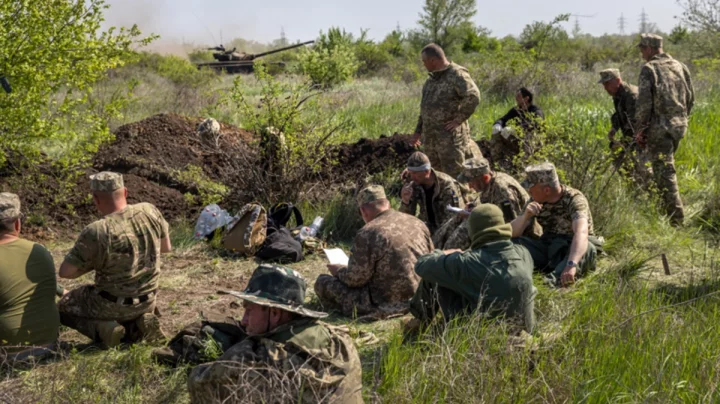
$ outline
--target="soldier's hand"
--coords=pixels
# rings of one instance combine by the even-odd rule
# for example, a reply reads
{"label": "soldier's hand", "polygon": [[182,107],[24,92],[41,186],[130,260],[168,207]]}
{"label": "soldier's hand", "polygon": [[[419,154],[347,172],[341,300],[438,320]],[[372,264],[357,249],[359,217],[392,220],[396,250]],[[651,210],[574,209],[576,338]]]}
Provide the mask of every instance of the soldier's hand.
{"label": "soldier's hand", "polygon": [[452,254],[458,252],[462,252],[462,250],[458,249],[451,249],[447,250],[445,250],[444,249],[443,254],[446,255]]}
{"label": "soldier's hand", "polygon": [[401,197],[403,204],[408,205],[412,196],[413,192],[413,186],[412,182],[408,182],[410,183],[405,184],[402,189],[401,192]]}
{"label": "soldier's hand", "polygon": [[411,146],[416,147],[420,146],[421,144],[420,137],[421,139],[421,134],[419,133],[414,133],[411,137],[409,142]]}
{"label": "soldier's hand", "polygon": [[343,265],[339,264],[327,264],[328,271],[334,276],[338,276],[337,275],[338,270],[344,267]]}
{"label": "soldier's hand", "polygon": [[458,127],[460,126],[460,122],[455,121],[457,120],[454,120],[447,122],[444,127],[446,131],[453,131]]}
{"label": "soldier's hand", "polygon": [[575,277],[577,270],[575,266],[567,266],[563,271],[561,275],[560,282],[562,287],[568,286],[574,284],[575,280]]}
{"label": "soldier's hand", "polygon": [[540,212],[542,208],[542,205],[537,202],[531,202],[527,207],[524,215],[530,218],[537,216]]}

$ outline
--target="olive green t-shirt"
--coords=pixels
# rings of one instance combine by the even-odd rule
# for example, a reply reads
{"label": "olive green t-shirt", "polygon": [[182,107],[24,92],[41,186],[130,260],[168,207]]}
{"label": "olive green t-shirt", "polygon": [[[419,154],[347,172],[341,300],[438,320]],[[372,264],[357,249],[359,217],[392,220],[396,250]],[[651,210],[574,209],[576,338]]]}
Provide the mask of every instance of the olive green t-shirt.
{"label": "olive green t-shirt", "polygon": [[0,345],[42,345],[54,342],[57,338],[60,321],[55,302],[56,278],[53,258],[47,249],[40,245],[23,239],[0,245]]}

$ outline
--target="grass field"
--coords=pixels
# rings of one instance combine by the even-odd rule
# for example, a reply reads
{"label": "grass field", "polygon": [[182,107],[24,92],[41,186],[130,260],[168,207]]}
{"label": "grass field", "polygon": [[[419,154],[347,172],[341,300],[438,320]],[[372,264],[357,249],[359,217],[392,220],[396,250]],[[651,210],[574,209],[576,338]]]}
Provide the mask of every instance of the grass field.
{"label": "grass field", "polygon": [[[448,326],[443,333],[426,335],[413,344],[402,344],[399,319],[363,324],[333,316],[331,323],[349,323],[352,333],[373,332],[380,342],[359,345],[363,363],[365,399],[369,402],[659,402],[719,402],[717,387],[720,374],[720,275],[717,249],[720,220],[718,201],[719,145],[715,132],[720,125],[719,99],[701,86],[688,133],[676,157],[681,193],[687,207],[685,228],[675,229],[659,216],[652,198],[609,168],[606,136],[612,102],[595,81],[595,74],[582,72],[554,94],[539,94],[538,100],[559,140],[546,153],[555,162],[566,182],[582,190],[589,198],[597,232],[607,239],[607,256],[601,257],[598,270],[570,289],[549,289],[537,278],[539,331],[530,341],[510,338],[502,324],[477,319]],[[140,345],[127,349],[103,351],[77,348],[66,359],[37,364],[25,369],[1,369],[0,402],[188,402],[185,389],[186,369],[166,369],[150,362],[150,346]],[[198,317],[199,311],[210,309],[240,315],[240,307],[228,297],[216,293],[221,288],[241,289],[256,265],[250,260],[229,260],[190,239],[190,225],[178,222],[173,229],[174,252],[164,261],[160,301],[163,329],[170,335]],[[335,112],[353,117],[353,127],[333,141],[340,142],[413,130],[417,117],[421,82],[408,84],[378,78],[355,81],[325,95],[335,100]],[[141,73],[136,96],[117,125],[167,111],[196,115],[212,110],[216,117],[242,126],[238,116],[226,108],[210,108],[221,89],[229,87],[232,77],[212,80],[211,89],[196,90],[192,98],[176,101],[183,88],[154,73]],[[349,234],[358,224],[357,211],[336,201],[321,205],[308,205],[304,216],[319,214],[332,217],[328,230]],[[491,123],[511,106],[511,101],[485,97],[470,122],[475,138],[489,137]],[[312,281],[325,270],[322,258],[314,257],[292,266]],[[58,263],[73,240],[65,240],[50,246]],[[62,339],[77,344],[88,342],[74,331],[62,330]],[[259,96],[253,77],[241,77],[250,95]],[[668,257],[670,276],[662,269],[660,253]],[[394,172],[381,178],[389,184],[397,180]],[[92,280],[87,276],[67,286]],[[309,286],[311,304],[316,304]]]}

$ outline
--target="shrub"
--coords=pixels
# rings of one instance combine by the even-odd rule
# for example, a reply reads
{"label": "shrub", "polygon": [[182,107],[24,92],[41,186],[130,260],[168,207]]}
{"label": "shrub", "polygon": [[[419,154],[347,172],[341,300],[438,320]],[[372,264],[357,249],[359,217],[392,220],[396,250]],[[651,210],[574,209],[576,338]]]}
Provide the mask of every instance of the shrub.
{"label": "shrub", "polygon": [[321,33],[314,47],[305,49],[301,52],[299,67],[299,71],[307,76],[312,80],[313,84],[323,88],[329,88],[350,80],[358,69],[359,65],[353,46],[352,35],[338,28],[331,28],[326,35]]}

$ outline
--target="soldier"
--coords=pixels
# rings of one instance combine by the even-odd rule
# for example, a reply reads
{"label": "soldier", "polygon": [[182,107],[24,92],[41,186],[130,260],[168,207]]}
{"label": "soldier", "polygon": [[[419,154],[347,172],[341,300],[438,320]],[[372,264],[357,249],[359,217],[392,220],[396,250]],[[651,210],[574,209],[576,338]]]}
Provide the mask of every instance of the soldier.
{"label": "soldier", "polygon": [[[513,168],[513,158],[520,153],[521,148],[528,156],[533,154],[537,146],[535,136],[541,128],[541,124],[544,119],[544,112],[533,103],[535,94],[523,86],[515,93],[516,105],[509,112],[495,122],[493,126],[490,144],[492,160],[495,166],[502,166],[508,169]],[[521,129],[522,134],[518,134],[515,125]]]}
{"label": "soldier", "polygon": [[[595,268],[596,248],[597,241],[594,237],[593,221],[587,200],[581,192],[568,186],[560,184],[554,165],[548,162],[526,168],[528,190],[532,200],[526,207],[523,215],[519,216],[511,223],[514,237],[521,237],[518,242],[527,248],[532,256],[535,268],[544,273],[548,273],[550,278],[554,283],[566,286],[574,283],[576,278]],[[536,219],[542,227],[543,233],[539,240],[521,236],[525,230]]]}
{"label": "soldier", "polygon": [[315,292],[323,305],[339,308],[347,316],[375,313],[389,314],[406,311],[408,307],[408,300],[413,296],[419,280],[414,271],[414,266],[417,258],[432,251],[433,245],[427,227],[417,218],[393,210],[382,187],[374,185],[363,189],[359,192],[357,198],[361,213],[366,224],[357,234],[352,245],[352,253],[348,266],[328,265],[328,269],[332,275],[320,275],[314,284]]}
{"label": "soldier", "polygon": [[[479,198],[473,203],[467,205],[465,211],[450,218],[433,236],[433,244],[438,248],[467,250],[471,243],[467,218],[474,207],[480,204],[493,204],[499,207],[503,213],[505,221],[509,223],[522,214],[524,208],[531,199],[523,187],[510,175],[500,172],[496,172],[491,169],[488,162],[484,157],[465,160],[463,173],[458,177],[458,182],[468,184],[471,189],[480,193]],[[532,226],[528,226],[524,234],[529,237],[539,238],[543,231],[536,221]]]}
{"label": "soldier", "polygon": [[16,359],[21,351],[28,350],[21,345],[35,347],[50,348],[57,339],[60,322],[55,302],[56,286],[55,268],[52,256],[48,250],[39,244],[20,238],[22,216],[20,200],[17,195],[10,193],[0,193],[0,268],[0,364],[2,361],[3,351],[11,351]]}
{"label": "soldier", "polygon": [[642,68],[639,79],[639,90],[637,104],[635,138],[639,146],[647,148],[656,184],[662,196],[662,204],[673,225],[682,225],[684,218],[683,205],[679,193],[674,162],[674,155],[688,127],[688,119],[694,103],[694,92],[688,68],[662,51],[663,38],[653,34],[641,34],[641,40],[638,46],[646,63]]}
{"label": "soldier", "polygon": [[400,212],[415,216],[419,207],[419,219],[425,223],[432,234],[444,224],[447,220],[456,214],[447,210],[448,205],[459,208],[465,208],[465,199],[462,188],[455,179],[446,174],[433,169],[428,156],[420,152],[415,152],[409,157],[404,179],[410,179],[403,187],[401,191],[401,203]]}
{"label": "soldier", "polygon": [[[359,357],[351,339],[345,334],[319,321],[328,314],[304,308],[306,280],[294,270],[276,265],[262,264],[256,268],[243,292],[228,292],[244,301],[244,315],[239,325],[234,319],[217,315],[189,326],[171,341],[168,348],[153,351],[155,359],[174,364],[181,362],[204,363],[193,369],[188,378],[188,387],[192,403],[221,402],[327,402],[362,403],[362,371]],[[211,338],[223,353],[217,360],[210,362],[205,353]]]}
{"label": "soldier", "polygon": [[474,112],[480,100],[479,91],[469,74],[467,69],[448,61],[441,47],[435,44],[429,44],[423,48],[421,54],[423,62],[430,76],[425,83],[422,91],[421,112],[412,140],[412,144],[419,145],[422,137],[425,150],[433,165],[454,178],[461,172],[464,159],[483,156],[480,150],[471,137],[469,125],[467,121]]}
{"label": "soldier", "polygon": [[164,338],[157,318],[153,314],[157,293],[160,270],[160,254],[171,251],[168,224],[156,207],[147,203],[127,205],[127,192],[121,175],[113,172],[101,172],[90,177],[90,185],[95,205],[103,218],[87,226],[81,233],[73,248],[66,256],[59,270],[59,277],[73,279],[95,270],[95,284],[82,286],[67,293],[58,304],[62,324],[75,329],[97,342],[101,342],[110,347],[138,337],[131,335],[126,336],[126,326],[130,332],[136,330],[147,339]]}
{"label": "soldier", "polygon": [[537,292],[532,280],[533,264],[532,258],[526,248],[511,241],[512,229],[511,225],[505,222],[501,209],[494,204],[481,204],[472,211],[468,220],[472,243],[470,251],[451,250],[443,251],[437,250],[433,253],[419,258],[415,270],[422,280],[411,302],[411,312],[420,324],[414,323],[415,327],[428,324],[434,318],[439,307],[446,321],[460,314],[468,314],[476,309],[493,317],[504,316],[511,321],[516,321],[526,332],[532,332],[535,324],[534,305],[534,298]]}

